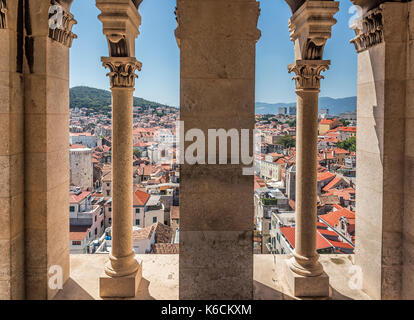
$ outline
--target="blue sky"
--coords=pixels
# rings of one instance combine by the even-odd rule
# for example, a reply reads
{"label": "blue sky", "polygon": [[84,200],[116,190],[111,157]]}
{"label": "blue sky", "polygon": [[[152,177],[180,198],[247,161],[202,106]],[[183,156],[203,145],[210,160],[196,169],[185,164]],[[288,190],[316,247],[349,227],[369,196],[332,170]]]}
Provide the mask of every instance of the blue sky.
{"label": "blue sky", "polygon": [[[140,11],[142,18],[141,33],[136,42],[136,58],[144,64],[136,84],[135,96],[175,106],[179,106],[179,52],[174,35],[176,24],[174,13],[175,0],[144,0],[140,7]],[[293,44],[289,39],[288,20],[291,14],[287,4],[281,0],[261,0],[261,15],[259,21],[259,28],[262,32],[262,36],[257,45],[256,70],[256,101],[271,103],[280,102],[292,102],[296,100],[294,83],[287,71],[287,65],[294,61]],[[102,33],[102,24],[97,18],[99,11],[95,6],[95,0],[78,0],[73,3],[71,10],[78,22],[72,30],[78,35],[78,39],[74,40],[71,52],[70,86],[85,85],[103,89],[109,89],[109,81],[106,75],[107,71],[101,66],[100,57],[109,55],[106,40]],[[331,69],[324,74],[326,79],[322,83],[321,96],[328,96],[338,98],[356,95],[356,80],[357,56],[353,47],[349,42],[354,35],[347,25],[352,15],[348,12],[351,1],[340,1],[340,9],[335,18],[339,21],[333,28],[332,37],[326,45],[324,58],[332,60]]]}

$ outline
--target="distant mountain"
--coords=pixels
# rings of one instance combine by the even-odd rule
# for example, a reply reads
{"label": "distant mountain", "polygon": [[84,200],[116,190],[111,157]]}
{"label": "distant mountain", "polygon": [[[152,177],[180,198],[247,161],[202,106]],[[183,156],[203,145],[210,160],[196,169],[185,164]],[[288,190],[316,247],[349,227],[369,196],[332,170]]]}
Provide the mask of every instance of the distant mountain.
{"label": "distant mountain", "polygon": [[[88,108],[92,112],[97,112],[106,113],[111,111],[111,92],[107,90],[103,90],[84,86],[78,86],[70,89],[70,108]],[[351,97],[336,99],[328,97],[323,97],[319,99],[319,108],[322,109],[328,108],[331,115],[337,115],[344,112],[355,111],[357,102],[355,97]],[[270,103],[256,102],[256,114],[274,114],[278,113],[278,107],[284,107],[295,106],[297,102],[287,103]],[[155,102],[136,97],[134,97],[134,106],[140,106],[146,108],[155,108],[159,107],[176,108]]]}
{"label": "distant mountain", "polygon": [[[87,108],[91,110],[91,112],[101,112],[105,113],[111,111],[111,93],[110,91],[93,88],[84,86],[78,86],[70,89],[70,108]],[[138,97],[134,97],[134,106],[139,106],[149,108],[166,107],[170,107],[159,103],[146,100]]]}
{"label": "distant mountain", "polygon": [[[319,109],[329,109],[329,113],[332,115],[338,115],[343,112],[356,111],[357,101],[357,97],[356,96],[352,97],[342,98],[336,99],[328,97],[321,97],[319,100]],[[268,103],[256,102],[256,114],[278,114],[278,108],[283,107],[296,106],[296,102],[288,103],[276,103],[272,104]]]}

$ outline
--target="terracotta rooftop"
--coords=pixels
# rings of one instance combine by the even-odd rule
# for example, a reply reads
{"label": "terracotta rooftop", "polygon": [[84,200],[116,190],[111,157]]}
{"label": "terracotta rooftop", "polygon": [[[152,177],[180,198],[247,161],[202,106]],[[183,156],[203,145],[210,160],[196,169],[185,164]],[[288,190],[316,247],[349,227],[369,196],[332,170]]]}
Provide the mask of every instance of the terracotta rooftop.
{"label": "terracotta rooftop", "polygon": [[179,244],[165,243],[157,243],[153,245],[152,249],[152,253],[157,254],[178,254],[179,252]]}
{"label": "terracotta rooftop", "polygon": [[180,217],[180,213],[179,206],[171,206],[171,211],[170,218],[173,219],[179,219]]}
{"label": "terracotta rooftop", "polygon": [[133,206],[145,206],[145,205],[150,197],[151,196],[147,193],[140,190],[136,190],[134,193],[133,200]]}
{"label": "terracotta rooftop", "polygon": [[88,196],[92,193],[89,191],[82,191],[80,194],[70,193],[69,198],[69,202],[72,203],[78,203],[82,201]]}
{"label": "terracotta rooftop", "polygon": [[88,226],[72,226],[71,224],[70,229],[70,241],[80,241],[84,240],[89,231],[90,227]]}

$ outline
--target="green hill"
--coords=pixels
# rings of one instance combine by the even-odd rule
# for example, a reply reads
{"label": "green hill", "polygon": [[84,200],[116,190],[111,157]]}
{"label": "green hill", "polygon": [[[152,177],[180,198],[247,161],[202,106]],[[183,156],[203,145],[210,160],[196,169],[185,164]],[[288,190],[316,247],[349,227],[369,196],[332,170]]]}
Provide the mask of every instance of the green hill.
{"label": "green hill", "polygon": [[[107,113],[111,111],[111,93],[110,91],[93,88],[84,86],[78,86],[70,89],[70,108],[86,108],[90,109],[90,112]],[[142,98],[134,97],[134,106],[138,106],[146,108],[169,107],[165,105],[143,99]]]}

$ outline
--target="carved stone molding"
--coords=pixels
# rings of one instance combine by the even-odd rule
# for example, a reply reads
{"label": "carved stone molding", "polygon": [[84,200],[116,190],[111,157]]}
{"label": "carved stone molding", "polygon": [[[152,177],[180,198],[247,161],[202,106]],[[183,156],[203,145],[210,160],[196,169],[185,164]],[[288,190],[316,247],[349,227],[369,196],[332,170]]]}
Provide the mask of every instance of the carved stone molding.
{"label": "carved stone molding", "polygon": [[372,10],[366,13],[358,22],[358,19],[352,27],[356,33],[356,37],[349,41],[354,44],[356,51],[359,53],[368,49],[374,46],[383,42],[383,21],[382,8],[380,7]]}
{"label": "carved stone molding", "polygon": [[115,1],[105,0],[96,0],[96,4],[101,13],[98,17],[103,25],[103,32],[107,39],[110,57],[131,57],[135,56],[135,40],[139,34],[139,28],[141,24],[141,17],[138,10],[142,0],[119,0]]}
{"label": "carved stone molding", "polygon": [[[257,27],[261,11],[260,7],[260,3],[255,0],[243,1],[237,2],[215,1],[203,3],[202,1],[197,1],[177,0],[177,5],[174,12],[176,17],[177,25],[175,32],[176,41],[179,47],[182,39],[187,38],[219,39],[238,40],[242,39],[258,41],[261,36],[261,31]],[[218,27],[226,24],[229,20],[232,21],[225,29]],[[200,18],[204,15],[199,13],[206,12],[204,18]],[[210,7],[207,11],[206,3]],[[205,18],[210,14],[211,18]],[[214,10],[218,13],[213,15]]]}
{"label": "carved stone molding", "polygon": [[72,28],[77,22],[72,14],[67,10],[61,6],[62,10],[61,12],[57,12],[57,20],[55,24],[49,24],[49,37],[54,40],[70,48],[72,45],[72,41],[77,38],[77,35],[72,32]]}
{"label": "carved stone molding", "polygon": [[325,78],[320,73],[328,69],[329,69],[330,61],[328,60],[297,60],[296,62],[288,66],[289,73],[293,72],[296,74],[293,78],[295,81],[297,90],[309,89],[314,90],[319,90],[320,86],[320,80]]}
{"label": "carved stone molding", "polygon": [[295,44],[295,53],[296,59],[307,60],[321,60],[323,57],[323,53],[326,42],[331,36],[331,32],[332,26],[336,24],[337,20],[333,17],[339,9],[339,2],[335,1],[307,1],[300,6],[293,14],[289,21],[290,38]]}
{"label": "carved stone molding", "polygon": [[103,66],[109,69],[111,71],[106,75],[110,77],[111,88],[134,88],[135,84],[135,80],[138,76],[135,72],[141,70],[142,64],[134,58],[119,58],[106,57],[102,58]]}
{"label": "carved stone molding", "polygon": [[6,0],[0,0],[0,29],[3,29],[7,28],[7,13]]}

